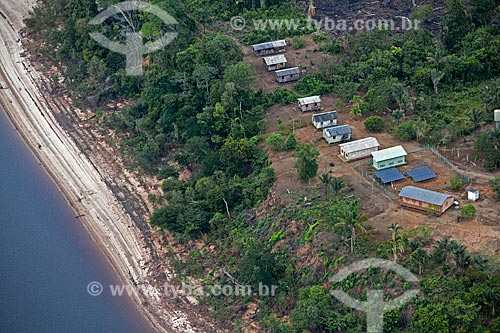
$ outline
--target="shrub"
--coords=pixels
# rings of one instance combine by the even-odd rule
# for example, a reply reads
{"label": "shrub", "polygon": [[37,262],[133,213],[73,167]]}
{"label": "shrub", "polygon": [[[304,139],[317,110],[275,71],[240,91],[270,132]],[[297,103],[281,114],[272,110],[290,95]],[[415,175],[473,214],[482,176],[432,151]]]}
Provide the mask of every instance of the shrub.
{"label": "shrub", "polygon": [[296,149],[297,145],[297,142],[294,134],[292,132],[288,137],[285,144],[285,150],[288,151]]}
{"label": "shrub", "polygon": [[293,48],[298,49],[302,48],[306,45],[306,41],[304,37],[301,36],[297,36],[293,38],[292,43]]}
{"label": "shrub", "polygon": [[284,140],[282,135],[278,133],[274,133],[269,135],[268,135],[266,139],[266,143],[271,149],[276,151],[281,150],[284,148]]}
{"label": "shrub", "polygon": [[451,189],[455,191],[460,190],[460,189],[462,186],[462,181],[461,177],[457,176],[455,177],[450,179]]}
{"label": "shrub", "polygon": [[500,199],[500,176],[496,176],[496,177],[490,180],[489,183],[492,189],[496,194],[496,199]]}
{"label": "shrub", "polygon": [[477,212],[477,211],[474,205],[472,204],[465,204],[461,209],[461,213],[464,218],[471,218],[475,216]]}
{"label": "shrub", "polygon": [[415,123],[411,122],[404,122],[394,128],[393,133],[393,135],[404,141],[408,141],[415,140],[416,138],[416,127]]}
{"label": "shrub", "polygon": [[179,174],[175,167],[172,166],[168,164],[165,164],[161,169],[159,172],[158,177],[158,179],[163,180],[161,179],[166,179],[170,177],[178,177]]}
{"label": "shrub", "polygon": [[384,123],[383,119],[379,116],[370,116],[372,117],[368,117],[364,122],[364,125],[367,130],[373,132],[381,132],[384,128]]}

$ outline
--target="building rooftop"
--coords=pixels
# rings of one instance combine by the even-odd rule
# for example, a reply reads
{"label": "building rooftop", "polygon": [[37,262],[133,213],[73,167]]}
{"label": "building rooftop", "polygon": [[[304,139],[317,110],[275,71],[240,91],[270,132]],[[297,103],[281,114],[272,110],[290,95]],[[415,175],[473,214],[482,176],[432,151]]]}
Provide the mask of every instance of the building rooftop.
{"label": "building rooftop", "polygon": [[340,125],[338,126],[329,127],[324,129],[323,128],[323,132],[328,136],[331,137],[344,135],[351,134],[352,130],[351,130],[350,126],[346,125]]}
{"label": "building rooftop", "polygon": [[383,161],[391,159],[402,156],[406,156],[407,154],[403,147],[401,145],[397,146],[381,150],[374,152],[370,153],[375,161]]}
{"label": "building rooftop", "polygon": [[253,50],[256,51],[264,50],[268,49],[284,47],[287,45],[285,40],[278,40],[276,41],[268,42],[252,45]]}
{"label": "building rooftop", "polygon": [[401,197],[424,202],[435,205],[441,206],[448,198],[452,197],[451,195],[437,192],[417,187],[411,186],[406,186],[400,191],[399,196]]}
{"label": "building rooftop", "polygon": [[265,57],[264,56],[263,60],[267,66],[275,65],[277,64],[286,63],[287,61],[287,60],[284,55],[280,54],[281,55],[277,55]]}
{"label": "building rooftop", "polygon": [[294,68],[289,68],[275,71],[277,77],[278,76],[282,76],[294,74],[298,74],[300,73],[300,69],[297,67],[292,67]]}
{"label": "building rooftop", "polygon": [[369,138],[365,138],[358,140],[346,143],[340,144],[339,147],[340,147],[348,154],[352,152],[359,151],[376,147],[379,147],[380,145],[376,138],[372,137],[367,137]]}
{"label": "building rooftop", "polygon": [[298,104],[301,105],[316,103],[320,103],[321,101],[321,99],[319,95],[315,96],[312,96],[301,98],[298,99]]}
{"label": "building rooftop", "polygon": [[327,112],[321,113],[320,113],[312,115],[312,118],[313,122],[324,122],[332,120],[338,119],[338,115],[336,110],[335,110]]}

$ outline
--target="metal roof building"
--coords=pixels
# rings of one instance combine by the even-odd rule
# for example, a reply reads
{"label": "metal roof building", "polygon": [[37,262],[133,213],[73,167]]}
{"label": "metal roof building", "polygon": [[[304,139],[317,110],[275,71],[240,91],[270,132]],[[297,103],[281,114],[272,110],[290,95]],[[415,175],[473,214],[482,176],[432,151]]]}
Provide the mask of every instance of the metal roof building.
{"label": "metal roof building", "polygon": [[376,138],[372,137],[367,137],[369,138],[365,138],[347,143],[339,144],[341,156],[347,160],[353,160],[369,156],[372,152],[377,151],[380,145]]}
{"label": "metal roof building", "polygon": [[300,110],[304,112],[309,111],[321,110],[321,98],[318,94],[317,96],[311,96],[297,99],[298,101],[298,106]]}
{"label": "metal roof building", "polygon": [[323,129],[323,136],[325,139],[329,144],[341,142],[345,141],[350,140],[352,131],[349,125],[341,125],[340,126],[336,126],[330,127]]}
{"label": "metal roof building", "polygon": [[400,191],[399,195],[401,199],[401,205],[407,207],[423,211],[430,212],[434,212],[440,215],[445,212],[448,208],[452,206],[454,199],[452,195],[446,194],[412,186],[406,186]]}
{"label": "metal roof building", "polygon": [[263,59],[264,62],[267,67],[268,71],[272,71],[284,68],[286,67],[287,60],[284,55],[279,54],[281,55],[277,55],[265,57]]}
{"label": "metal roof building", "polygon": [[406,164],[405,155],[406,157],[407,153],[401,145],[389,148],[373,152],[371,154],[373,158],[373,166],[376,170],[380,170],[392,167],[394,167]]}
{"label": "metal roof building", "polygon": [[281,52],[285,50],[286,45],[287,45],[285,40],[275,40],[277,41],[268,42],[252,45],[252,48],[254,52],[258,55],[269,54]]}
{"label": "metal roof building", "polygon": [[300,77],[300,69],[297,67],[292,67],[294,68],[289,68],[275,71],[276,77],[277,82],[282,83],[284,83],[298,80]]}
{"label": "metal roof building", "polygon": [[315,114],[312,115],[312,122],[313,126],[317,129],[321,129],[323,128],[337,125],[337,123],[338,115],[336,110],[333,110],[333,111]]}

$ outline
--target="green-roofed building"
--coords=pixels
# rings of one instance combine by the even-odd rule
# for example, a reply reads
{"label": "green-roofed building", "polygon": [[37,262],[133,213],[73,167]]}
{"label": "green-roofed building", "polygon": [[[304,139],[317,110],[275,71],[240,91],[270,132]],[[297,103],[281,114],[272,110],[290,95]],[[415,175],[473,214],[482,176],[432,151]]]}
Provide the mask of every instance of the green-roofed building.
{"label": "green-roofed building", "polygon": [[407,153],[401,145],[393,147],[377,151],[371,153],[373,160],[373,167],[377,170],[381,170],[406,164],[406,157]]}

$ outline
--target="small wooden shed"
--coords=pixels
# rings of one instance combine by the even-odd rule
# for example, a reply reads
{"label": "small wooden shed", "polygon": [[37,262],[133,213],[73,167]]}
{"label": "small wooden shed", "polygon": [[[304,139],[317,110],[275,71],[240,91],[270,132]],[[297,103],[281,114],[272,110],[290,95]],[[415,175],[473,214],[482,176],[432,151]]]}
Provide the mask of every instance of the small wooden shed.
{"label": "small wooden shed", "polygon": [[284,55],[280,54],[280,55],[269,56],[263,58],[263,61],[269,71],[273,71],[281,69],[286,67],[287,61],[287,60]]}
{"label": "small wooden shed", "polygon": [[321,110],[321,98],[318,94],[317,96],[312,96],[301,98],[298,99],[298,105],[299,109],[303,112],[312,111],[317,111]]}
{"label": "small wooden shed", "polygon": [[476,201],[479,200],[480,194],[479,195],[479,190],[473,189],[469,189],[467,194],[468,196],[468,200]]}
{"label": "small wooden shed", "polygon": [[280,83],[285,83],[299,80],[300,78],[300,69],[297,67],[292,67],[294,68],[289,68],[275,71],[276,77],[276,81]]}

